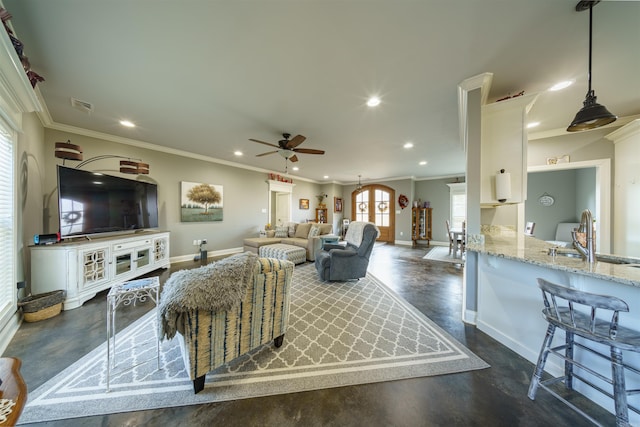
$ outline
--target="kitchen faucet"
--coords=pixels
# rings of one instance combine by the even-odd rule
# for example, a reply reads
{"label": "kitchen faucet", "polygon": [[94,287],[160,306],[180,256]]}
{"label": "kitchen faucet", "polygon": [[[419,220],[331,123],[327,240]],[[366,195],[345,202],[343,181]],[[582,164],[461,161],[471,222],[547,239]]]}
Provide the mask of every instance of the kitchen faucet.
{"label": "kitchen faucet", "polygon": [[[592,263],[596,263],[595,245],[595,241],[593,233],[593,222],[591,210],[587,209],[582,212],[580,225],[578,229],[573,229],[571,233],[574,247],[584,256],[587,262]],[[585,245],[584,245],[578,241],[577,233],[584,233],[585,237]]]}

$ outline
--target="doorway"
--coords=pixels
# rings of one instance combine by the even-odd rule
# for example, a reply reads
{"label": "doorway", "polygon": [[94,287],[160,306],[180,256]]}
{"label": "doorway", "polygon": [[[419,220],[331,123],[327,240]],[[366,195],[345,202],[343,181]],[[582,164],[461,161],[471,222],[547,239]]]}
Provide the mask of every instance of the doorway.
{"label": "doorway", "polygon": [[290,214],[291,210],[290,206],[291,194],[289,193],[282,193],[278,192],[280,193],[276,193],[276,200],[275,207],[276,205],[275,214],[275,222],[272,223],[280,226],[284,225],[290,221]]}
{"label": "doorway", "polygon": [[[597,159],[595,160],[548,165],[532,166],[528,167],[528,173],[533,173],[557,171],[595,168],[595,178],[594,199],[595,208],[593,213],[598,222],[596,223],[597,231],[596,236],[598,252],[610,253],[612,247],[611,242],[611,159]],[[541,194],[528,194],[527,203],[537,203]],[[524,208],[522,214],[524,218]]]}
{"label": "doorway", "polygon": [[389,187],[377,184],[363,186],[361,191],[352,193],[351,200],[351,204],[352,208],[351,217],[358,221],[365,221],[374,223],[380,229],[380,235],[377,240],[383,242],[394,243],[395,239],[395,190]]}

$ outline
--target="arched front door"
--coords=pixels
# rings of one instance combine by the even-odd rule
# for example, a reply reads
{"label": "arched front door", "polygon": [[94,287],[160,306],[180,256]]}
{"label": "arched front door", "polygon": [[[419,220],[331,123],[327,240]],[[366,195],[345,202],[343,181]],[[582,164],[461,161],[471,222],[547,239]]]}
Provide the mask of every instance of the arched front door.
{"label": "arched front door", "polygon": [[394,243],[395,237],[395,191],[387,186],[377,184],[364,186],[360,192],[353,192],[351,201],[352,211],[351,217],[358,221],[367,221],[375,223],[380,230],[380,235],[377,240],[392,243]]}

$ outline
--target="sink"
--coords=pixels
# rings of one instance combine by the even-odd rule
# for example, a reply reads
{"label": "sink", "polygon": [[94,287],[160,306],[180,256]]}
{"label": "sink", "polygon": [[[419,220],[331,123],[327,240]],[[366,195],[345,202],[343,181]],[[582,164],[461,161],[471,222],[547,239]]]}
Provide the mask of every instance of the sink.
{"label": "sink", "polygon": [[552,249],[549,249],[548,255],[553,256],[558,256],[572,258],[582,258],[582,255],[576,251],[556,251],[558,250],[553,251],[553,247]]}
{"label": "sink", "polygon": [[[622,265],[634,268],[640,268],[640,259],[634,258],[627,258],[606,254],[596,254],[596,258],[597,262],[601,262],[605,263],[618,265]],[[566,250],[558,251],[556,248],[555,252],[555,256],[558,257],[576,258],[580,259],[584,257],[577,251]],[[550,248],[547,255],[554,256],[554,252],[553,248]]]}

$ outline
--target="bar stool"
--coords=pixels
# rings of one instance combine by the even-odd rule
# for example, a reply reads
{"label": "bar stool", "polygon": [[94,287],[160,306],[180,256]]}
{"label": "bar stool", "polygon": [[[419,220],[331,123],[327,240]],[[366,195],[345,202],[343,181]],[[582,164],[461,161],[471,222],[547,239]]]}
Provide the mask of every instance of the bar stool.
{"label": "bar stool", "polygon": [[[616,426],[629,426],[628,409],[640,414],[640,410],[627,402],[627,396],[640,394],[640,390],[626,390],[625,381],[625,369],[640,376],[640,370],[623,363],[623,351],[640,352],[640,333],[618,325],[619,312],[629,312],[628,305],[619,298],[589,293],[554,284],[538,277],[538,284],[542,291],[544,304],[543,315],[549,324],[531,381],[528,393],[530,399],[534,401],[538,385],[595,424],[599,424],[598,422],[554,391],[548,386],[563,381],[566,388],[572,391],[574,377],[615,401]],[[612,372],[611,379],[593,370],[574,358],[574,347],[580,348],[605,359],[610,360]],[[541,379],[548,354],[552,354],[564,360],[564,376],[545,380]],[[574,341],[574,334],[587,340],[610,346],[610,356],[601,353],[579,342]],[[573,371],[574,365],[602,381],[612,385],[613,394]],[[556,327],[564,330],[566,335],[565,344],[551,348]],[[611,317],[609,321],[595,316],[597,311]]]}

